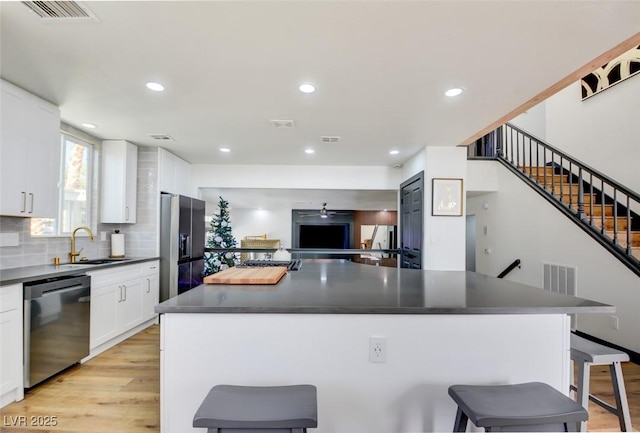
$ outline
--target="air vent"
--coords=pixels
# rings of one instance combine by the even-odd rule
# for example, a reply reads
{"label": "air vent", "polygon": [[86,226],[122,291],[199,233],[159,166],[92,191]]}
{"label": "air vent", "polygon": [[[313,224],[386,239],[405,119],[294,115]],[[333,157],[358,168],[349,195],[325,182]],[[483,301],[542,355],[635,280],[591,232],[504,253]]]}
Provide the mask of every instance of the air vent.
{"label": "air vent", "polygon": [[51,21],[56,20],[93,20],[98,21],[97,17],[82,3],[73,1],[23,1],[22,3],[44,20]]}
{"label": "air vent", "polygon": [[547,263],[544,263],[544,289],[552,292],[574,296],[576,295],[576,275],[577,271],[575,267],[565,266]]}
{"label": "air vent", "polygon": [[[577,296],[577,268],[573,267],[548,263],[543,263],[543,271],[544,289],[551,292],[569,295],[573,296]],[[571,328],[576,330],[577,322],[577,318],[575,314],[571,314]]]}
{"label": "air vent", "polygon": [[168,141],[175,140],[170,135],[166,134],[148,134],[148,136],[155,140],[162,141]]}
{"label": "air vent", "polygon": [[291,129],[295,127],[295,124],[293,120],[283,120],[273,119],[271,120],[270,120],[273,126],[277,129]]}
{"label": "air vent", "polygon": [[340,137],[338,136],[321,136],[321,142],[324,143],[337,143],[340,139]]}

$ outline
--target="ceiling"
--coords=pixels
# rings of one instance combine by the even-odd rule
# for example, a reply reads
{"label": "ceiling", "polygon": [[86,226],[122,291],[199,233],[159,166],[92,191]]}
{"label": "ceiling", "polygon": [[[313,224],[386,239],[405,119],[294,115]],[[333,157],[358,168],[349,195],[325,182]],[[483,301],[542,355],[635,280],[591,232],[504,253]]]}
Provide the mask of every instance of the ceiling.
{"label": "ceiling", "polygon": [[[98,20],[45,22],[19,2],[0,2],[1,77],[60,106],[63,121],[102,139],[126,139],[138,145],[161,146],[194,164],[400,165],[426,145],[457,145],[640,30],[640,1],[299,1],[93,1],[83,3]],[[314,94],[303,94],[296,89],[301,82],[312,82],[318,87]],[[282,129],[272,126],[271,119],[293,120],[294,128]],[[163,83],[165,91],[157,94],[144,86],[149,81]],[[452,86],[464,89],[460,97],[448,98],[443,93]],[[148,134],[168,134],[173,140],[155,141]],[[322,143],[320,136],[339,136],[338,143]],[[84,129],[82,122],[96,123],[97,129]],[[308,148],[316,150],[311,156],[303,151]],[[232,150],[223,155],[221,146]]]}

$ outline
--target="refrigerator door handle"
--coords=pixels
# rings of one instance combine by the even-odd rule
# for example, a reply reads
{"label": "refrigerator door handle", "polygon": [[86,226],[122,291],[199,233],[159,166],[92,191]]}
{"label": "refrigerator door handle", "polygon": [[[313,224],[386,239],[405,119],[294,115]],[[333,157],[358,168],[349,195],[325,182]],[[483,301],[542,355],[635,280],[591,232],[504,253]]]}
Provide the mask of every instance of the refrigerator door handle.
{"label": "refrigerator door handle", "polygon": [[179,235],[180,236],[179,243],[179,259],[188,258],[189,256],[190,242],[189,235],[184,233]]}

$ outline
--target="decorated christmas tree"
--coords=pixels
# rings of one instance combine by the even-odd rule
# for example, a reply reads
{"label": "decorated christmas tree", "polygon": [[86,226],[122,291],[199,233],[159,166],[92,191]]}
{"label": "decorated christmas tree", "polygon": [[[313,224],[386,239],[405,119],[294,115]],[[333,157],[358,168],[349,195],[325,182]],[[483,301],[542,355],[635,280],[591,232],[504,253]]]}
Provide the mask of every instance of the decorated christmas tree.
{"label": "decorated christmas tree", "polygon": [[[229,203],[221,197],[219,197],[219,211],[213,214],[211,219],[210,228],[207,234],[207,239],[206,246],[209,248],[233,248],[237,246],[237,242],[232,235],[232,230],[230,222]],[[205,259],[205,274],[209,275],[229,268],[235,266],[237,261],[237,257],[235,253],[227,252],[206,252],[204,257]]]}

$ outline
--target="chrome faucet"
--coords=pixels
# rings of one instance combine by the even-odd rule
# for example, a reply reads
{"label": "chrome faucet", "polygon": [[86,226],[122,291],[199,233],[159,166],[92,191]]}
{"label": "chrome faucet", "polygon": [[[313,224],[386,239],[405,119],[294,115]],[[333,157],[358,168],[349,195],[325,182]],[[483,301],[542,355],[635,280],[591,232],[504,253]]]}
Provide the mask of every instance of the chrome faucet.
{"label": "chrome faucet", "polygon": [[89,239],[92,243],[94,240],[93,234],[91,230],[91,229],[85,226],[80,226],[75,229],[72,233],[71,238],[71,252],[69,253],[70,259],[70,263],[75,263],[76,259],[76,257],[80,255],[81,250],[77,252],[75,250],[75,238],[76,234],[79,230],[83,229],[87,231],[89,236]]}

